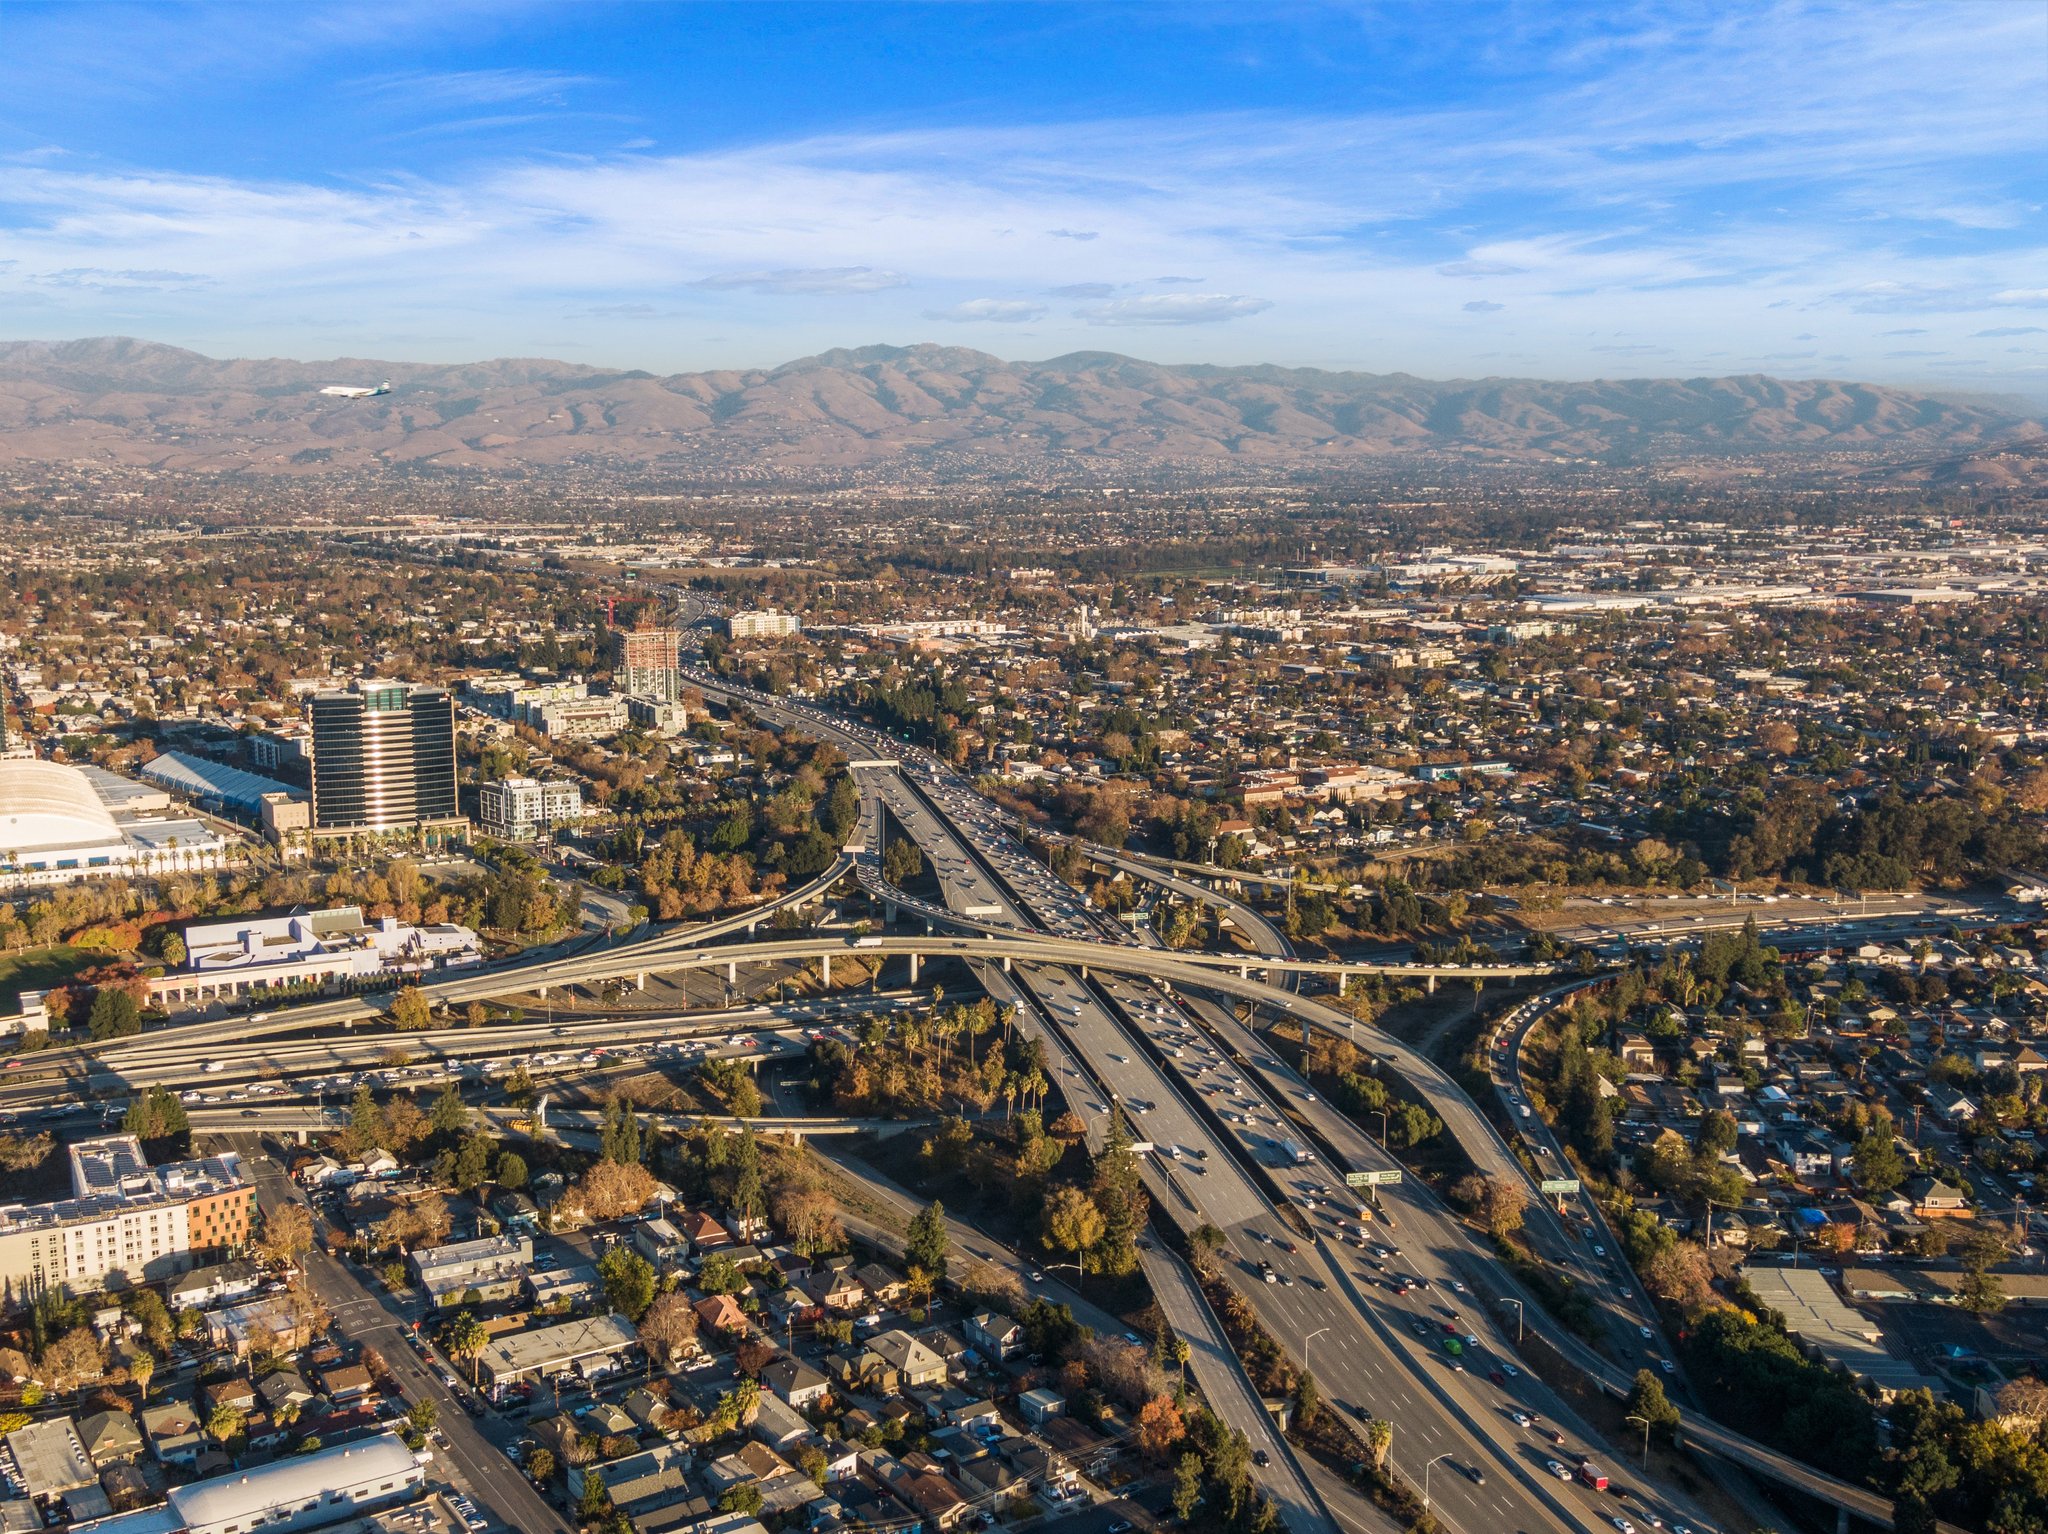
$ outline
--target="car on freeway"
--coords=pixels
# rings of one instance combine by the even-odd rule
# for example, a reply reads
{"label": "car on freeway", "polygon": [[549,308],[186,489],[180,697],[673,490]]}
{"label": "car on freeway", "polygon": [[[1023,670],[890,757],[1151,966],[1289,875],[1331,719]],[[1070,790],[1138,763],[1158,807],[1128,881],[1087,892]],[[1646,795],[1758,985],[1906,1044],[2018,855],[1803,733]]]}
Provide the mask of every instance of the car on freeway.
{"label": "car on freeway", "polygon": [[1635,1527],[1631,1521],[1619,1515],[1612,1517],[1610,1521],[1619,1534],[1636,1534]]}
{"label": "car on freeway", "polygon": [[1511,1418],[1517,1426],[1526,1428],[1532,1425],[1532,1420],[1527,1413],[1518,1410],[1511,1413]]}
{"label": "car on freeway", "polygon": [[1546,1462],[1546,1470],[1556,1478],[1565,1481],[1570,1481],[1573,1477],[1573,1473],[1567,1466],[1553,1459]]}
{"label": "car on freeway", "polygon": [[1596,1256],[1603,1257],[1606,1255],[1604,1245],[1596,1244],[1594,1250]]}
{"label": "car on freeway", "polygon": [[1270,1453],[1262,1447],[1253,1451],[1253,1464],[1263,1467],[1270,1464]]}
{"label": "car on freeway", "polygon": [[1653,1337],[1652,1329],[1646,1325],[1639,1325],[1639,1331],[1642,1337],[1647,1340]]}

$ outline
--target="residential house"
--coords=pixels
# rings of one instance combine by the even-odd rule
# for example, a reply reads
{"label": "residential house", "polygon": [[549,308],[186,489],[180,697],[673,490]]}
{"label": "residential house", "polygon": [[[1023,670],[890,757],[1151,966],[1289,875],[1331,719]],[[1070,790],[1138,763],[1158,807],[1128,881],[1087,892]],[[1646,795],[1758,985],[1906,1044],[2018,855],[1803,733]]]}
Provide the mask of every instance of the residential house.
{"label": "residential house", "polygon": [[829,1380],[812,1365],[785,1353],[769,1363],[761,1374],[762,1383],[777,1397],[798,1411],[807,1410],[829,1393]]}
{"label": "residential house", "polygon": [[946,1364],[942,1357],[918,1338],[899,1328],[877,1334],[869,1344],[869,1350],[880,1357],[897,1378],[901,1389],[944,1385],[947,1375]]}
{"label": "residential house", "polygon": [[1021,1353],[1024,1348],[1024,1334],[1022,1326],[1009,1316],[985,1309],[975,1312],[964,1324],[963,1331],[967,1341],[988,1361],[999,1362]]}

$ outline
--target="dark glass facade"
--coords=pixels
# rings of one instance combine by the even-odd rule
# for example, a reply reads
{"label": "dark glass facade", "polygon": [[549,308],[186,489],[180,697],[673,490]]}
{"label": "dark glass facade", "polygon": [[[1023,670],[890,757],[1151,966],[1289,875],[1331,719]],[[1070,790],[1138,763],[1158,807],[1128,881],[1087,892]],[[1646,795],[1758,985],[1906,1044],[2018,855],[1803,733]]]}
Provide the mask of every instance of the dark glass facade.
{"label": "dark glass facade", "polygon": [[311,700],[314,830],[383,830],[457,819],[453,699],[443,688],[370,683],[350,692],[317,694]]}

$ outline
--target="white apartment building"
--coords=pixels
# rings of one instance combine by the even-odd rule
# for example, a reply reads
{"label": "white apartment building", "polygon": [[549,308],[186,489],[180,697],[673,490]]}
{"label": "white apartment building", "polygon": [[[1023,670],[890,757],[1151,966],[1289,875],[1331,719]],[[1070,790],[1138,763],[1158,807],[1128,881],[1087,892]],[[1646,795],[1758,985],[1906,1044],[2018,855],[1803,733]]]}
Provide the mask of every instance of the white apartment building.
{"label": "white apartment building", "polygon": [[20,1304],[47,1290],[78,1294],[165,1280],[192,1268],[203,1252],[236,1248],[247,1240],[254,1194],[233,1154],[150,1167],[135,1137],[123,1135],[79,1142],[68,1149],[74,1196],[45,1203],[0,1205],[0,1299]]}
{"label": "white apartment building", "polygon": [[727,619],[728,635],[735,639],[752,639],[790,637],[802,633],[802,621],[795,615],[770,609],[734,613]]}
{"label": "white apartment building", "polygon": [[479,785],[479,821],[485,833],[506,839],[524,839],[552,826],[574,823],[586,814],[579,784],[571,780],[538,780],[524,776]]}

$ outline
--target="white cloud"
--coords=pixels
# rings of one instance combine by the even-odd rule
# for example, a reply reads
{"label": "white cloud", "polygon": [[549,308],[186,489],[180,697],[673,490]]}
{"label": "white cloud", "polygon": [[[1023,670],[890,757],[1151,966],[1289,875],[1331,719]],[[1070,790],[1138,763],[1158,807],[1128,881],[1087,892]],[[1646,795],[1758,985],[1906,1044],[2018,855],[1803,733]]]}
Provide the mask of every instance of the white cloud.
{"label": "white cloud", "polygon": [[744,289],[763,294],[820,295],[870,293],[905,286],[905,279],[896,272],[860,266],[854,267],[794,269],[724,273],[698,279],[690,285],[699,289],[726,290]]}
{"label": "white cloud", "polygon": [[1486,300],[1473,300],[1463,304],[1464,311],[1475,313],[1484,313],[1499,312],[1506,306],[1500,303]]}
{"label": "white cloud", "polygon": [[1019,323],[1040,319],[1047,311],[1046,305],[1020,300],[1004,300],[992,298],[979,298],[962,302],[945,309],[924,311],[924,317],[933,320],[960,323]]}
{"label": "white cloud", "polygon": [[1075,314],[1092,325],[1115,326],[1175,326],[1217,323],[1256,314],[1272,307],[1269,301],[1237,295],[1188,293],[1148,295],[1107,301],[1078,309]]}

